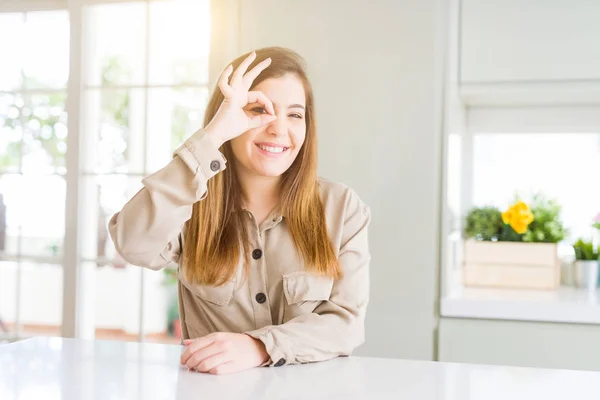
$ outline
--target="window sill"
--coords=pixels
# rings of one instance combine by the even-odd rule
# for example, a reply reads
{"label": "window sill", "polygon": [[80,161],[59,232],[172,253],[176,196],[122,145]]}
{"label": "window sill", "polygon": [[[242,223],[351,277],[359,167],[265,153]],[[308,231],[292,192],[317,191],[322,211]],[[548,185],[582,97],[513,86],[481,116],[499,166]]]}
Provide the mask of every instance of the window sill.
{"label": "window sill", "polygon": [[592,293],[584,289],[564,286],[556,290],[519,290],[484,288],[468,288],[456,285],[449,292],[441,301],[441,316],[451,318],[464,318],[527,321],[563,323],[592,324],[600,324],[600,288]]}

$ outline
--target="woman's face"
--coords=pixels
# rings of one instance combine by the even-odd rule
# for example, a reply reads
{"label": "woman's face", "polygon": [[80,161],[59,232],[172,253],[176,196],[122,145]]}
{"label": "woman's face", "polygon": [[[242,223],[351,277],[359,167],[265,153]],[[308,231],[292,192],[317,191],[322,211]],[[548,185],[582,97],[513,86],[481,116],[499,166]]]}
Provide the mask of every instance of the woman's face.
{"label": "woman's face", "polygon": [[[288,74],[278,78],[268,78],[250,90],[261,91],[273,104],[277,120],[261,127],[250,129],[231,141],[232,150],[238,165],[247,174],[271,177],[277,177],[281,175],[290,167],[297,156],[304,142],[306,134],[306,96],[302,81],[296,75]],[[266,112],[259,103],[251,103],[244,108],[246,113],[251,116]]]}

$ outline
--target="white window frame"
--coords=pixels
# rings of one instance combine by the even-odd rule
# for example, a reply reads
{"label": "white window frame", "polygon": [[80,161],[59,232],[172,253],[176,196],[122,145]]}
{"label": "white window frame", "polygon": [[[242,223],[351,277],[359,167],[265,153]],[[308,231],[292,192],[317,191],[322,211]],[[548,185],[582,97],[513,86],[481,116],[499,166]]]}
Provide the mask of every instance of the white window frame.
{"label": "white window frame", "polygon": [[509,107],[468,107],[466,114],[466,130],[462,140],[461,191],[461,201],[462,211],[465,212],[472,207],[473,189],[474,155],[474,143],[475,135],[492,134],[504,134],[525,133],[529,134],[544,133],[563,133],[567,132],[580,133],[600,133],[600,106],[585,105],[579,106],[563,105],[565,106],[531,106]]}
{"label": "white window frame", "polygon": [[[600,105],[585,104],[581,105],[568,104],[560,105],[531,105],[509,106],[473,105],[468,106],[463,103],[459,106],[464,110],[465,116],[463,130],[459,132],[461,139],[460,188],[460,215],[461,221],[459,225],[462,229],[462,218],[473,206],[474,146],[475,136],[489,134],[513,134],[576,133],[600,133]],[[442,252],[441,297],[445,297],[453,290],[457,277],[453,265],[446,262],[446,251],[450,248],[452,240],[456,239],[451,227],[455,225],[456,220],[446,225],[442,232],[441,245]],[[444,190],[442,199],[444,212],[443,221],[450,221],[450,213],[448,208],[447,185],[448,173],[442,173]]]}
{"label": "white window frame", "polygon": [[[63,270],[63,298],[61,335],[64,337],[93,339],[95,334],[94,305],[95,299],[90,295],[82,295],[90,281],[90,275],[82,267],[81,246],[82,220],[81,215],[82,179],[91,174],[83,171],[81,158],[82,140],[81,126],[83,115],[82,105],[84,91],[93,87],[84,85],[83,74],[85,68],[83,56],[85,48],[83,27],[84,7],[95,4],[120,3],[149,3],[153,0],[20,0],[19,1],[0,3],[0,13],[29,12],[63,10],[69,12],[70,26],[69,76],[66,90],[67,94],[66,110],[68,115],[68,128],[66,162],[66,196],[64,249],[62,262]],[[209,82],[202,84],[181,85],[175,84],[166,85],[162,84],[155,85],[147,83],[148,73],[144,85],[123,85],[111,87],[111,89],[125,89],[140,88],[146,90],[157,88],[209,88],[213,86],[210,78],[219,75],[224,59],[237,52],[237,41],[230,40],[236,31],[232,30],[222,34],[222,40],[227,40],[228,46],[215,59],[211,59],[209,67]],[[222,18],[223,12],[236,11],[237,0],[227,1],[221,4],[217,1],[210,0],[211,19],[215,16]],[[145,269],[141,269],[140,277],[139,340],[143,340],[144,314],[144,279]],[[21,333],[17,331],[7,339],[20,339]],[[149,62],[148,49],[146,49],[145,67],[147,72]],[[149,13],[146,12],[146,26],[149,31]],[[144,119],[147,120],[147,103],[144,110]],[[16,325],[20,326],[20,319],[17,313]],[[215,45],[211,31],[211,47]],[[149,172],[144,171],[133,175],[140,175]],[[18,287],[16,295],[20,296]],[[144,138],[148,134],[145,129]],[[53,262],[60,263],[60,259]],[[233,23],[237,26],[237,20]]]}

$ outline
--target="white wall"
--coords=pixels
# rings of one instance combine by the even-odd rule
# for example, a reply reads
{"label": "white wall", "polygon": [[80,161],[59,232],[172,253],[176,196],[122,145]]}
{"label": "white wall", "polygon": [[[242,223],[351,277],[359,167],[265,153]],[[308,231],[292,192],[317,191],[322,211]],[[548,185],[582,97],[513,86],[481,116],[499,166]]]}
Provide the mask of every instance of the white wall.
{"label": "white wall", "polygon": [[462,81],[468,83],[492,82],[600,80],[600,3],[596,0],[462,0],[462,39],[461,52],[462,56],[461,75]]}
{"label": "white wall", "polygon": [[460,38],[460,64],[461,98],[468,106],[531,106],[600,105],[600,26],[597,22],[600,18],[600,3],[596,0],[528,0],[460,0]]}
{"label": "white wall", "polygon": [[[214,57],[211,71],[219,71],[227,61],[223,49],[235,48],[240,52],[271,45],[279,45],[294,48],[306,58],[315,90],[319,133],[320,175],[351,185],[371,207],[373,216],[370,237],[372,255],[371,303],[367,317],[367,342],[356,354],[389,357],[432,359],[434,355],[434,330],[436,326],[437,271],[439,222],[439,183],[441,132],[436,106],[440,104],[440,46],[436,46],[439,7],[437,0],[335,1],[298,1],[255,0],[239,2],[213,2],[218,34],[227,39],[213,38]],[[232,27],[237,33],[225,33],[223,25]],[[238,46],[231,47],[231,39],[238,37]],[[234,3],[240,8],[225,12]],[[236,14],[239,18],[238,24],[231,23]]]}

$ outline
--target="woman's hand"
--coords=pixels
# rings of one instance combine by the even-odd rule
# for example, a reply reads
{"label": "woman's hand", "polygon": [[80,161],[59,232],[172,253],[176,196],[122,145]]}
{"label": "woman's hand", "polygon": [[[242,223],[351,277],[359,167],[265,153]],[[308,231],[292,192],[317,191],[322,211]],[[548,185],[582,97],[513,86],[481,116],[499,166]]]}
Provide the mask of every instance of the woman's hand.
{"label": "woman's hand", "polygon": [[[268,58],[257,64],[251,71],[245,73],[249,66],[256,58],[256,53],[252,52],[239,66],[234,73],[229,84],[228,79],[234,69],[231,64],[220,77],[218,85],[225,98],[217,112],[205,129],[206,131],[220,147],[223,143],[240,135],[249,129],[270,123],[276,119],[272,103],[261,91],[249,91],[253,82],[260,73],[270,65],[272,59]],[[243,107],[253,103],[260,103],[266,112],[258,115],[253,115],[245,111]]]}
{"label": "woman's hand", "polygon": [[189,340],[183,340],[186,347],[181,356],[181,364],[185,366],[189,369],[212,374],[225,374],[238,372],[259,366],[270,358],[262,342],[245,334],[218,332],[200,338]]}

